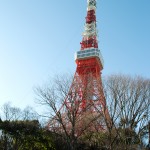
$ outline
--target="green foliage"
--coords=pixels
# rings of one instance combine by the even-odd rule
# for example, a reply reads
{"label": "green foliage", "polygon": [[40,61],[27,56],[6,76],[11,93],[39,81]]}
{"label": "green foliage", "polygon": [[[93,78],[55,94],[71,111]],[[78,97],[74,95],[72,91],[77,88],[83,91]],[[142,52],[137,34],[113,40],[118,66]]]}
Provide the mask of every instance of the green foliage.
{"label": "green foliage", "polygon": [[27,120],[25,121],[0,121],[0,130],[2,131],[2,135],[0,141],[0,147],[11,147],[12,150],[54,150],[53,140],[52,139],[52,134],[48,131],[41,127],[38,121],[36,120],[29,121]]}

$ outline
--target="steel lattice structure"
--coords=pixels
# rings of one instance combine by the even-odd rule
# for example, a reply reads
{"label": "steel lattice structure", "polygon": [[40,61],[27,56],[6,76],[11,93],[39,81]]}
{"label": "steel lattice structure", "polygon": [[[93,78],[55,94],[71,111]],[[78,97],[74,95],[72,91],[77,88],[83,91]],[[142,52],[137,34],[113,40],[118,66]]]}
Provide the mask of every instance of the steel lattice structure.
{"label": "steel lattice structure", "polygon": [[[67,120],[74,117],[78,118],[75,121],[75,126],[76,130],[75,133],[79,135],[86,127],[84,126],[88,125],[88,129],[93,130],[106,130],[104,118],[105,117],[109,118],[109,114],[106,107],[106,103],[103,91],[101,77],[101,72],[103,68],[103,59],[99,49],[98,48],[98,44],[97,35],[98,33],[96,27],[96,0],[87,0],[87,12],[86,21],[84,29],[83,36],[81,44],[81,48],[75,55],[75,61],[77,65],[76,71],[69,91],[64,103],[60,109],[59,112],[63,120],[64,125],[67,125],[67,131],[71,130],[71,128],[72,124]],[[49,126],[58,131],[63,130],[61,125],[60,124],[57,120],[57,115],[56,117],[49,125]],[[70,114],[70,118],[69,119],[68,114]]]}

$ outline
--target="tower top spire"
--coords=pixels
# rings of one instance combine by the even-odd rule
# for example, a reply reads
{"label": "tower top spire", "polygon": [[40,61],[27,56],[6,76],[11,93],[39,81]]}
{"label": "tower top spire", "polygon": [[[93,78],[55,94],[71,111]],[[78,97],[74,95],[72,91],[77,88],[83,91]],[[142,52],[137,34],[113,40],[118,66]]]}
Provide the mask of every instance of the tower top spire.
{"label": "tower top spire", "polygon": [[96,0],[87,0],[88,7],[87,11],[88,10],[94,9],[95,11],[96,7]]}
{"label": "tower top spire", "polygon": [[81,50],[83,50],[87,48],[98,48],[97,34],[96,23],[96,0],[87,0],[87,12],[86,21],[83,34],[82,33],[83,38],[81,44],[80,42],[81,46]]}

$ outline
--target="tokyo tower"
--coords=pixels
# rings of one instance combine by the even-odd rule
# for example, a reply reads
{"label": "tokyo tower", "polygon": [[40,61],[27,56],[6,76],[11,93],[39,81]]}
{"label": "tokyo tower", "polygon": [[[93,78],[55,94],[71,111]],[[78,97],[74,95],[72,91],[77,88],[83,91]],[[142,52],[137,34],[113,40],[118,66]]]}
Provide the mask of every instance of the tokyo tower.
{"label": "tokyo tower", "polygon": [[[104,121],[106,119],[103,117],[109,118],[109,114],[106,106],[106,102],[103,91],[101,76],[101,72],[103,68],[103,59],[100,51],[98,47],[98,42],[97,35],[98,33],[96,27],[96,0],[87,0],[87,11],[86,22],[84,28],[83,37],[81,43],[81,49],[75,53],[75,61],[77,65],[76,71],[70,88],[68,93],[64,101],[64,103],[60,109],[58,113],[63,116],[61,120],[63,123],[63,125],[67,125],[67,129],[69,133],[69,131],[73,125],[74,123],[74,129],[75,134],[79,134],[86,129],[94,131],[100,130],[104,130],[106,129]],[[55,126],[57,131],[63,127],[56,121],[58,119],[55,119],[55,124],[53,124],[53,128]]]}

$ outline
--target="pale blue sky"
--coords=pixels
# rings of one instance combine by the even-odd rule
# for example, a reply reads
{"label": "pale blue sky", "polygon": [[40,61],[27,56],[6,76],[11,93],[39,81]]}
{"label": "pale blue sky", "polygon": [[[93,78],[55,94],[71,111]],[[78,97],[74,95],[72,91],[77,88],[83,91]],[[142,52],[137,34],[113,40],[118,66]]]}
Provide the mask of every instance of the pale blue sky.
{"label": "pale blue sky", "polygon": [[[56,74],[71,72],[71,74],[75,72],[76,65],[74,61],[74,53],[80,49],[80,42],[82,39],[81,34],[82,34],[85,21],[86,11],[86,0],[26,0],[0,0],[0,107],[6,102],[11,101],[13,105],[23,108],[29,105],[34,106],[35,95],[33,89],[36,85],[40,85]],[[134,75],[140,75],[149,78],[150,76],[150,0],[98,0],[97,11],[97,26],[99,33],[99,47],[104,58],[105,66],[103,72],[103,76],[112,74],[113,73],[120,73]]]}

